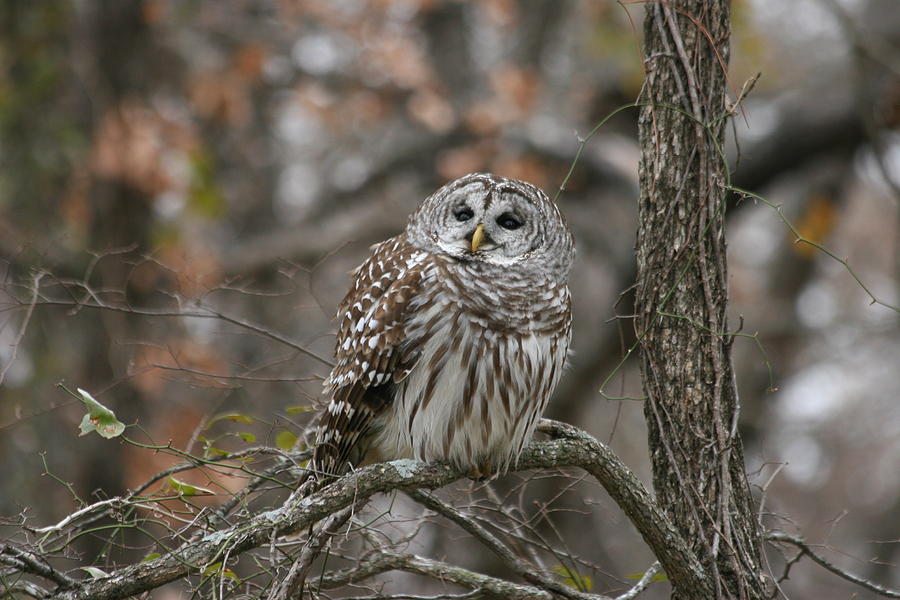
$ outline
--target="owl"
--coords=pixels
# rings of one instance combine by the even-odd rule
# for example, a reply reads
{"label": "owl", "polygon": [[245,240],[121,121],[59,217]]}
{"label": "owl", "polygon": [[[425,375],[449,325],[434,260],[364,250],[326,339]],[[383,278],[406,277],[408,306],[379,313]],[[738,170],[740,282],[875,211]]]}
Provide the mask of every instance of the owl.
{"label": "owl", "polygon": [[541,190],[527,183],[490,174],[473,173],[448,183],[426,199],[410,217],[404,233],[373,246],[371,256],[354,271],[352,286],[339,307],[335,366],[323,385],[327,401],[321,412],[311,467],[320,480],[372,462],[404,458],[447,462],[476,479],[506,471],[527,444],[563,371],[571,338],[571,303],[567,282],[574,259],[574,241],[561,213]]}

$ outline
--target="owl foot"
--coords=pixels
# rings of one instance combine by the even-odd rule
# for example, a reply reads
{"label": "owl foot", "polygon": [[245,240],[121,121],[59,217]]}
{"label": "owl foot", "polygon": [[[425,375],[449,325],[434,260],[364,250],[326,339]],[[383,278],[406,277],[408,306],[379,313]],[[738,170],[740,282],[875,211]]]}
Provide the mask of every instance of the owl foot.
{"label": "owl foot", "polygon": [[492,477],[493,473],[493,467],[489,462],[470,468],[467,474],[467,477],[475,481],[485,481]]}

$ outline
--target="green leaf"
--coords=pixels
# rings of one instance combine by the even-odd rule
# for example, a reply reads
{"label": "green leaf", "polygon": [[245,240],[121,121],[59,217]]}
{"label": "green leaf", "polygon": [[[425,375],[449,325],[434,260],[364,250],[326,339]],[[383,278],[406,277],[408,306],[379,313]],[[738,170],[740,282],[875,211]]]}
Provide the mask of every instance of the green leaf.
{"label": "green leaf", "polygon": [[201,149],[191,153],[190,158],[191,176],[188,191],[188,206],[200,215],[207,217],[216,217],[222,214],[225,204],[221,191],[216,181],[216,166],[210,153]]}
{"label": "green leaf", "polygon": [[96,567],[82,567],[80,568],[90,574],[93,579],[99,579],[104,578],[110,576],[106,572]]}
{"label": "green leaf", "polygon": [[582,591],[591,591],[593,586],[593,582],[591,577],[574,572],[564,565],[557,565],[551,570],[563,576],[562,583],[574,589]]}
{"label": "green leaf", "polygon": [[299,405],[297,406],[288,406],[285,410],[287,414],[291,415],[305,413],[313,410],[313,407],[308,405]]}
{"label": "green leaf", "polygon": [[109,439],[121,435],[125,429],[125,425],[116,419],[114,412],[101,404],[94,399],[91,394],[82,389],[78,388],[77,390],[81,397],[79,399],[84,403],[89,412],[83,418],[80,425],[80,437],[94,431],[103,437]]}
{"label": "green leaf", "polygon": [[227,451],[210,445],[206,447],[205,452],[205,458],[214,458],[227,455],[228,453]]}
{"label": "green leaf", "polygon": [[247,443],[253,443],[257,440],[256,436],[252,433],[239,433],[238,436],[239,437]]}
{"label": "green leaf", "polygon": [[297,435],[287,430],[281,430],[276,436],[275,441],[277,448],[284,450],[291,450],[297,442]]}
{"label": "green leaf", "polygon": [[240,413],[227,413],[223,414],[217,415],[208,422],[205,429],[209,429],[214,424],[223,420],[228,420],[241,423],[250,424],[254,422],[254,418]]}
{"label": "green leaf", "polygon": [[239,578],[231,569],[225,568],[223,569],[223,563],[221,561],[210,565],[202,572],[203,576],[212,576],[220,573],[225,576],[237,582],[241,582]]}
{"label": "green leaf", "polygon": [[[651,578],[651,582],[659,582],[668,581],[668,576],[663,572],[661,572],[656,574]],[[635,573],[626,575],[627,578],[634,580],[640,580],[646,573]]]}
{"label": "green leaf", "polygon": [[194,486],[176,479],[170,476],[168,480],[169,485],[180,495],[184,496],[209,495],[214,495],[214,492],[208,489],[197,486]]}
{"label": "green leaf", "polygon": [[145,556],[141,561],[142,562],[148,562],[155,559],[160,557],[162,555],[159,553],[153,552],[155,553],[150,553]]}

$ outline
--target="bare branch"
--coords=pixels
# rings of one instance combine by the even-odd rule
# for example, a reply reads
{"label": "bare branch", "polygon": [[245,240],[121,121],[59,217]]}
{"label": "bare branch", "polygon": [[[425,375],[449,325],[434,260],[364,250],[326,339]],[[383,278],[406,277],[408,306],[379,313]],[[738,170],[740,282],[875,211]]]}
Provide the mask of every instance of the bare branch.
{"label": "bare branch", "polygon": [[32,582],[26,581],[17,581],[9,584],[4,583],[0,583],[0,596],[5,597],[16,598],[18,594],[23,594],[30,597],[40,599],[46,598],[50,595],[48,591]]}
{"label": "bare branch", "polygon": [[76,582],[59,571],[53,568],[43,560],[40,556],[6,544],[0,544],[0,562],[17,568],[22,571],[35,574],[50,580],[64,587],[72,585]]}
{"label": "bare branch", "polygon": [[[436,489],[464,476],[445,465],[402,460],[373,465],[344,476],[306,498],[290,498],[279,508],[255,515],[232,526],[194,539],[161,557],[117,570],[104,578],[79,581],[75,586],[61,587],[53,597],[59,600],[113,600],[149,590],[184,576],[197,573],[222,560],[265,545],[272,539],[302,531],[319,521],[379,492],[415,488]],[[522,454],[516,468],[522,470],[579,466],[597,478],[632,521],[662,563],[670,580],[705,584],[705,575],[697,560],[636,477],[607,447],[577,428],[560,423],[544,421],[541,428],[563,439],[532,443]],[[422,563],[410,559],[409,568]]]}
{"label": "bare branch", "polygon": [[25,334],[39,296],[39,291],[40,281],[45,274],[39,271],[34,277],[32,281],[32,296],[27,305],[26,311],[19,330],[11,346],[11,350],[9,360],[0,370],[0,384],[1,386],[9,370],[16,359],[19,346]]}
{"label": "bare branch", "polygon": [[629,518],[662,565],[670,580],[689,582],[693,585],[706,585],[707,575],[700,563],[666,515],[629,468],[606,446],[578,428],[561,422],[542,419],[538,429],[556,437],[581,441],[587,451],[584,462],[567,462],[561,459],[555,466],[573,465],[581,467],[595,477]]}
{"label": "bare branch", "polygon": [[630,589],[626,592],[615,598],[615,600],[632,600],[645,590],[654,579],[661,569],[661,564],[657,561],[652,564],[637,583]]}
{"label": "bare branch", "polygon": [[[238,318],[203,305],[198,305],[196,311],[192,311],[177,309],[151,309],[117,305],[99,301],[96,295],[92,293],[93,302],[85,302],[56,299],[40,299],[34,305],[69,307],[73,309],[87,308],[117,312],[146,317],[167,317],[213,319],[218,319],[245,329],[289,347],[315,360],[329,368],[333,366],[333,362],[308,349],[302,344],[295,342],[272,330],[247,320]],[[73,282],[85,287],[82,282]]]}
{"label": "bare branch", "polygon": [[493,599],[526,600],[553,600],[554,596],[547,591],[527,585],[515,583],[471,571],[451,564],[412,554],[400,554],[388,552],[378,552],[374,557],[364,560],[356,567],[335,572],[323,577],[323,587],[332,588],[362,580],[379,573],[397,570],[422,575],[441,581],[448,582],[480,592],[476,597]]}
{"label": "bare branch", "polygon": [[[900,591],[887,588],[872,582],[839,567],[817,554],[803,538],[782,532],[770,532],[765,536],[768,541],[793,545],[800,550],[801,555],[805,555],[824,568],[841,578],[860,586],[881,596],[891,598],[900,598]],[[791,565],[797,560],[792,560]]]}
{"label": "bare branch", "polygon": [[341,527],[352,515],[355,507],[348,506],[328,517],[315,532],[311,534],[300,554],[293,562],[288,573],[272,591],[269,596],[269,600],[289,600],[302,590],[313,562],[319,555],[337,528]]}
{"label": "bare branch", "polygon": [[406,490],[406,494],[415,501],[458,524],[504,561],[518,574],[528,582],[564,597],[576,600],[610,600],[608,596],[604,596],[581,592],[555,581],[544,574],[535,570],[523,560],[518,557],[495,536],[474,520],[455,508],[443,502],[431,495],[417,490]]}

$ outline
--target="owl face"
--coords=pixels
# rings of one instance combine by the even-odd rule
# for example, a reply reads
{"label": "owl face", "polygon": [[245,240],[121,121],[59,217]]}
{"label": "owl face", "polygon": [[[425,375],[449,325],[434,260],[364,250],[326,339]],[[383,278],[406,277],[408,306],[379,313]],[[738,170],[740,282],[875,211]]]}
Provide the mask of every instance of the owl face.
{"label": "owl face", "polygon": [[574,253],[572,237],[560,213],[543,192],[530,184],[489,174],[469,174],[448,184],[429,197],[411,217],[407,232],[411,242],[418,247],[468,263],[483,264],[511,268],[522,266],[532,266],[561,272],[563,278],[568,275]]}

